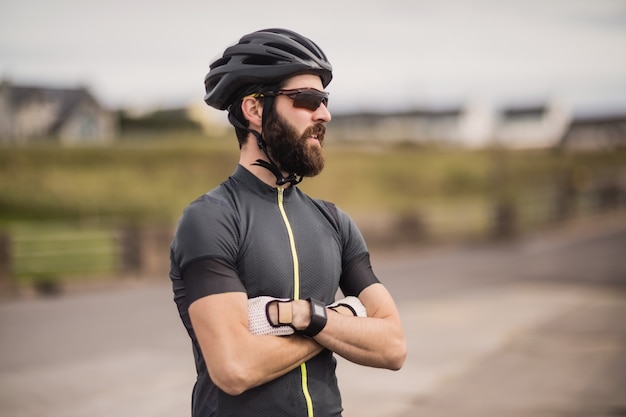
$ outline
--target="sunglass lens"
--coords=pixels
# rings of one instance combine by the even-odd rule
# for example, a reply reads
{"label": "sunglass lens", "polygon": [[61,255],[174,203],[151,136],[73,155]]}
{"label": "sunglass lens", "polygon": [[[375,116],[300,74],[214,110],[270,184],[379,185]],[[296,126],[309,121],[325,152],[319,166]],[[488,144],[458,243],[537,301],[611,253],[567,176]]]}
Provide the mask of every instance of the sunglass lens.
{"label": "sunglass lens", "polygon": [[328,103],[328,96],[319,93],[317,94],[309,92],[301,92],[296,94],[294,98],[293,104],[295,107],[309,109],[307,110],[315,111],[323,102],[326,107]]}

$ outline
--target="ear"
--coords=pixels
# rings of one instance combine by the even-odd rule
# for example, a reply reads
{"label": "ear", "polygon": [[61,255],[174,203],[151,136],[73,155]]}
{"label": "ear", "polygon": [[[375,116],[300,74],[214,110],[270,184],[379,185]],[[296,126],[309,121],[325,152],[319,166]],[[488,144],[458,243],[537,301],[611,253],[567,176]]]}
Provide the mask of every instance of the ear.
{"label": "ear", "polygon": [[243,99],[242,104],[242,112],[244,116],[250,123],[250,128],[255,130],[260,131],[262,124],[262,120],[263,108],[260,102],[255,97],[248,96]]}

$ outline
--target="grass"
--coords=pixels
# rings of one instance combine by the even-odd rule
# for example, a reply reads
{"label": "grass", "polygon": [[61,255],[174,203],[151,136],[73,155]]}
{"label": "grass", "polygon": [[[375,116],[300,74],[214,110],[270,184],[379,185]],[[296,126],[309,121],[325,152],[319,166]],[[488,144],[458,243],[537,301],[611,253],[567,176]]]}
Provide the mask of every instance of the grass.
{"label": "grass", "polygon": [[77,218],[84,217],[132,219],[138,221],[170,221],[193,198],[219,183],[220,179],[229,174],[237,160],[234,152],[222,150],[218,147],[173,149],[166,146],[152,147],[139,147],[119,146],[110,148],[88,148],[68,149],[51,147],[47,148],[18,148],[4,149],[0,157],[0,216],[7,218]]}
{"label": "grass", "polygon": [[[22,279],[37,279],[52,274],[68,275],[105,272],[119,268],[120,256],[114,232],[120,224],[173,226],[187,203],[219,184],[232,173],[238,160],[238,149],[234,137],[212,138],[197,136],[128,139],[110,147],[64,147],[41,144],[34,146],[0,148],[0,234],[4,228],[13,236],[15,274]],[[472,151],[407,145],[378,147],[329,143],[327,147],[327,167],[319,177],[305,179],[300,187],[312,196],[332,201],[352,215],[365,232],[382,219],[388,219],[382,227],[399,236],[406,234],[411,239],[422,233],[445,238],[484,236],[492,225],[495,204],[507,204],[516,208],[518,227],[538,228],[554,217],[557,197],[568,190],[578,196],[573,208],[581,212],[594,210],[599,203],[595,192],[602,184],[623,179],[626,171],[626,151],[586,153],[561,153],[553,151],[507,151],[495,149]]]}
{"label": "grass", "polygon": [[[11,235],[12,273],[20,283],[54,283],[57,277],[82,277],[107,274],[119,270],[121,257],[118,230],[122,226],[173,227],[187,203],[216,186],[232,173],[240,155],[234,138],[209,138],[197,135],[126,138],[114,146],[65,148],[41,143],[33,146],[0,148],[0,231]],[[490,233],[497,203],[516,207],[517,226],[525,229],[539,227],[554,218],[557,195],[568,190],[579,196],[573,208],[581,212],[593,210],[599,205],[594,191],[603,183],[625,177],[626,152],[562,153],[551,151],[507,151],[495,149],[475,151],[406,145],[376,148],[331,143],[327,145],[327,167],[317,178],[305,178],[300,187],[312,196],[332,201],[352,215],[366,235],[382,231],[398,240],[480,238]]]}
{"label": "grass", "polygon": [[[187,204],[198,196],[216,186],[231,174],[238,159],[238,150],[234,138],[226,139],[188,138],[178,141],[173,138],[154,141],[131,141],[107,148],[66,148],[51,146],[4,148],[0,150],[0,218],[6,222],[15,219],[85,218],[120,219],[142,222],[173,222]],[[379,149],[360,149],[358,145],[343,147],[330,144],[327,148],[327,167],[319,177],[305,180],[300,186],[312,195],[332,201],[354,214],[378,212],[404,212],[412,210],[440,210],[445,206],[459,202],[477,205],[490,200],[525,199],[530,195],[545,194],[567,180],[580,190],[626,166],[626,153],[559,154],[548,151],[508,152],[491,150],[471,151],[404,146]]]}

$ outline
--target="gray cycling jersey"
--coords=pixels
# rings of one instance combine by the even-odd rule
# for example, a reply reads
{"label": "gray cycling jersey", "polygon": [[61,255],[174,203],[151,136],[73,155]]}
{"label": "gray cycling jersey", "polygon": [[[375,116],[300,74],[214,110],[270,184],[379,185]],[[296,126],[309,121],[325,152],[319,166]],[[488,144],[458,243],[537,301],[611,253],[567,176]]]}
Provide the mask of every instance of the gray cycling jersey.
{"label": "gray cycling jersey", "polygon": [[188,306],[197,299],[212,294],[236,291],[246,292],[249,298],[263,295],[294,299],[315,298],[327,304],[332,303],[339,287],[345,295],[357,295],[366,287],[378,281],[371,269],[366,245],[356,225],[344,212],[321,200],[311,199],[295,186],[282,190],[267,185],[243,167],[239,166],[227,181],[187,206],[181,219],[171,247],[171,273],[175,300],[182,320],[192,340],[198,376],[194,390],[192,402],[192,417],[227,416],[292,417],[296,416],[321,417],[340,416],[342,411],[341,400],[335,375],[336,362],[331,351],[325,350],[301,366],[266,384],[249,390],[238,396],[230,396],[222,391],[211,381],[188,315]]}

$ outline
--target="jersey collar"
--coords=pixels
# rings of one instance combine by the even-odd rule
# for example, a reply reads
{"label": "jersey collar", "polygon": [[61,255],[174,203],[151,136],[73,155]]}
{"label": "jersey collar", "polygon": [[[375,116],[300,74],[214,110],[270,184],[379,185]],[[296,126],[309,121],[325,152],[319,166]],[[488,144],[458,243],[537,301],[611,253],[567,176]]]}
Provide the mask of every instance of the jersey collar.
{"label": "jersey collar", "polygon": [[[269,185],[264,182],[239,163],[234,173],[232,174],[231,179],[241,184],[256,194],[262,197],[274,200],[277,192],[277,188]],[[292,193],[296,186],[291,186],[283,190],[283,194],[284,198],[288,198]]]}

